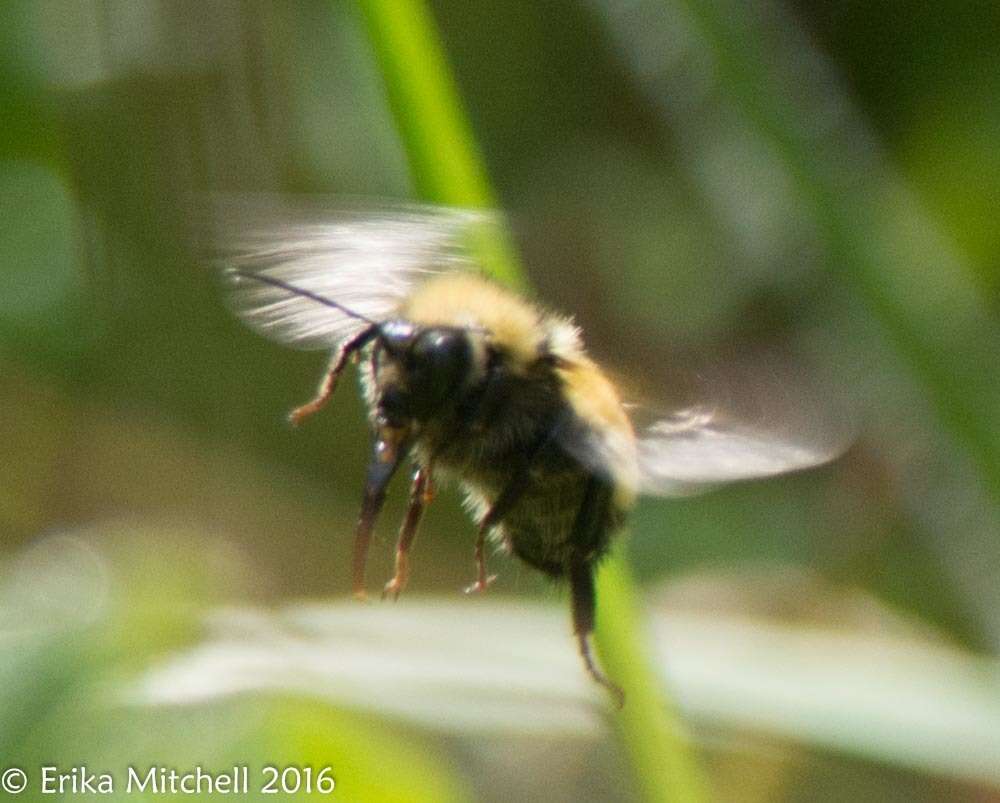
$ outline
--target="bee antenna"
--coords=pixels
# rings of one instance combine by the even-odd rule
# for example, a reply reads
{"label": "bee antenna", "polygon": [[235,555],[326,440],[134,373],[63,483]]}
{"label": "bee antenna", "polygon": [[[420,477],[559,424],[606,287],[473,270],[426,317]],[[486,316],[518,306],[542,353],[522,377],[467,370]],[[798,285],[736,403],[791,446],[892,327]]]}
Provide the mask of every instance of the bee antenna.
{"label": "bee antenna", "polygon": [[380,324],[364,315],[353,310],[335,301],[277,278],[237,268],[229,268],[230,273],[241,278],[255,280],[265,284],[285,290],[295,295],[309,299],[326,306],[336,309],[351,318],[363,321],[379,329]]}

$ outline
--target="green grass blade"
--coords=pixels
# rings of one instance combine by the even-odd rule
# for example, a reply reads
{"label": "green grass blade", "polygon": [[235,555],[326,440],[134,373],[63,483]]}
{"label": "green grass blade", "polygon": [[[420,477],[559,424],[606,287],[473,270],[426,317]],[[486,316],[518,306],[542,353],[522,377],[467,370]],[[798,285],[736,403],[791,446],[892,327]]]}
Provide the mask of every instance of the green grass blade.
{"label": "green grass blade", "polygon": [[604,563],[597,576],[597,596],[600,606],[595,642],[601,662],[607,673],[626,690],[627,702],[616,716],[615,725],[635,770],[637,784],[645,800],[698,803],[709,799],[701,769],[692,755],[686,728],[674,709],[673,702],[664,692],[659,674],[652,670],[642,634],[644,629],[634,581],[624,557],[615,555]]}
{"label": "green grass blade", "polygon": [[[491,206],[495,201],[428,10],[420,0],[359,0],[418,192],[427,200],[462,206]],[[615,556],[606,562],[598,575],[599,599],[597,647],[611,677],[625,689],[628,699],[623,710],[616,715],[616,723],[636,774],[637,785],[647,800],[668,803],[695,803],[707,799],[699,768],[677,718],[645,656],[631,577],[621,557]],[[486,263],[496,279],[520,290],[528,284],[509,243],[492,242]]]}
{"label": "green grass blade", "polygon": [[[429,12],[423,3],[410,0],[358,0],[386,89],[388,100],[404,146],[416,191],[425,200],[454,206],[493,208],[496,201],[467,120]],[[492,232],[488,240],[480,244],[484,262],[498,281],[520,290],[527,288],[511,244],[502,232]]]}

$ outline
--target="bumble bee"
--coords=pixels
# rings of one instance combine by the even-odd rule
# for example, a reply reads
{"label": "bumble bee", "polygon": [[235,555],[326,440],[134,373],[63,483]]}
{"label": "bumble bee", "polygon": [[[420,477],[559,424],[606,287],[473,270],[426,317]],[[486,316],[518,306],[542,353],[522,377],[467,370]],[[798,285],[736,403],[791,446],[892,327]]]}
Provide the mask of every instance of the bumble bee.
{"label": "bumble bee", "polygon": [[364,598],[366,558],[373,529],[392,476],[408,457],[414,464],[408,508],[398,534],[394,573],[382,593],[396,598],[410,578],[409,554],[421,517],[439,478],[457,478],[476,526],[474,578],[466,592],[483,592],[495,578],[487,570],[487,540],[551,578],[568,581],[575,635],[587,673],[621,700],[621,691],[597,669],[588,643],[595,624],[594,571],[639,493],[678,494],[713,483],[777,474],[823,463],[841,451],[841,445],[802,443],[776,437],[759,429],[727,422],[706,407],[681,411],[638,432],[614,384],[585,351],[580,332],[570,319],[543,309],[483,276],[473,235],[497,221],[487,213],[410,205],[268,221],[269,214],[228,216],[222,261],[233,306],[244,321],[263,334],[292,347],[331,349],[332,358],[313,399],[289,414],[297,425],[327,403],[349,361],[357,362],[374,438],[353,549],[353,592]]}

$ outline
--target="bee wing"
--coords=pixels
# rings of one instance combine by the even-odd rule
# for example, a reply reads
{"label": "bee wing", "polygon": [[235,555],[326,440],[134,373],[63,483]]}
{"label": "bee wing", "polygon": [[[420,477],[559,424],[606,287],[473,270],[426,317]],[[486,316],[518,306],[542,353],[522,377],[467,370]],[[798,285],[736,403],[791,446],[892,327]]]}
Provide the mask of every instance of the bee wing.
{"label": "bee wing", "polygon": [[772,476],[823,464],[839,456],[850,444],[850,438],[832,433],[798,433],[784,435],[731,420],[709,408],[693,407],[652,424],[638,438],[636,448],[637,488],[640,492],[657,495],[680,495],[694,493],[716,484]]}
{"label": "bee wing", "polygon": [[684,381],[676,376],[670,384],[671,393],[689,397],[686,403],[659,406],[624,405],[632,424],[631,432],[619,426],[593,426],[586,423],[593,415],[579,417],[573,425],[565,426],[557,433],[564,449],[589,468],[638,493],[666,496],[690,495],[724,483],[772,476],[812,467],[834,459],[846,450],[855,438],[853,406],[840,390],[821,383],[789,354],[766,352],[746,353],[739,358],[706,365],[686,383],[696,382],[684,391]]}
{"label": "bee wing", "polygon": [[[364,328],[366,319],[379,321],[391,316],[414,285],[437,273],[476,266],[467,243],[471,230],[496,221],[490,212],[415,205],[345,208],[281,206],[258,199],[216,202],[214,236],[231,307],[249,326],[273,340],[299,349],[332,349]],[[259,275],[333,301],[357,314],[357,318],[276,285],[254,280],[249,274]]]}
{"label": "bee wing", "polygon": [[568,453],[592,470],[637,493],[661,496],[687,496],[704,492],[720,484],[783,474],[819,465],[834,459],[846,450],[850,440],[844,437],[807,438],[786,436],[731,420],[710,409],[697,407],[680,411],[651,425],[633,437],[617,431],[592,428],[583,425],[563,427],[556,436]]}

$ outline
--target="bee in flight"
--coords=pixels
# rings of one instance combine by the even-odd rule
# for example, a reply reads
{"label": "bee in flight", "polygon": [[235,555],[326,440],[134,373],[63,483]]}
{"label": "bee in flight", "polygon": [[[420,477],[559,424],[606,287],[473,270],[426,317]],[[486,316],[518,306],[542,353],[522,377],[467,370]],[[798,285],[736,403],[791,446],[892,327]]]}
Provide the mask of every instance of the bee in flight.
{"label": "bee in flight", "polygon": [[487,570],[487,540],[550,577],[569,582],[574,632],[587,673],[621,700],[622,692],[598,670],[588,642],[595,625],[594,570],[639,493],[678,494],[709,484],[782,473],[826,462],[842,449],[784,440],[702,410],[683,411],[637,432],[614,384],[586,353],[580,333],[571,320],[541,308],[482,276],[476,241],[495,220],[486,213],[420,206],[401,206],[275,219],[255,214],[230,214],[221,234],[224,271],[234,309],[255,330],[288,346],[332,350],[332,358],[313,399],[289,414],[297,425],[327,403],[349,361],[357,361],[374,439],[353,550],[353,594],[364,597],[366,559],[372,532],[391,478],[408,456],[414,464],[408,508],[398,534],[394,572],[382,595],[399,596],[410,576],[409,554],[421,518],[439,478],[458,479],[477,529],[474,551],[476,574],[467,592],[483,592],[494,579]]}

